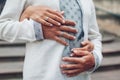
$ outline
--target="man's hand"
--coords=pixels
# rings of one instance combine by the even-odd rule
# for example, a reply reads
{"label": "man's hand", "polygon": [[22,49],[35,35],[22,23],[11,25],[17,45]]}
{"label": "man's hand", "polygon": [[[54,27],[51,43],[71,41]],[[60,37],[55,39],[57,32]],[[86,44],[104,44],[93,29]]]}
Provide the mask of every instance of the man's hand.
{"label": "man's hand", "polygon": [[60,26],[60,25],[65,23],[64,18],[63,16],[64,12],[61,12],[53,10],[46,6],[31,6],[27,7],[24,11],[21,16],[20,21],[24,20],[25,18],[30,19],[30,18],[42,24],[43,25],[47,26],[51,26],[55,25],[56,26]]}
{"label": "man's hand", "polygon": [[81,41],[82,49],[84,49],[90,51],[90,52],[93,51],[94,47],[94,45],[91,41],[87,40],[82,42]]}
{"label": "man's hand", "polygon": [[[33,20],[38,22],[42,25],[43,33],[45,39],[49,39],[54,40],[66,46],[67,44],[68,46],[67,42],[66,42],[60,37],[63,37],[70,40],[74,40],[75,38],[75,37],[67,33],[67,32],[72,33],[77,33],[77,30],[75,28],[69,27],[72,26],[74,27],[75,26],[75,22],[68,20],[64,20],[63,15],[62,17],[63,13],[64,12],[61,12],[53,10],[46,6],[30,6],[24,10],[21,16],[20,21],[21,21],[27,18],[27,19],[31,19],[29,18],[33,19]],[[49,17],[49,19],[47,19],[47,22],[45,18],[46,18]],[[60,23],[61,25],[58,24]],[[52,28],[51,26],[52,24]]]}
{"label": "man's hand", "polygon": [[78,56],[76,57],[65,57],[64,56],[63,61],[68,62],[68,64],[61,64],[61,66],[60,66],[62,70],[62,73],[70,77],[76,76],[85,71],[89,70],[94,67],[95,63],[94,57],[92,53],[91,52],[82,50],[78,48],[79,49],[75,49],[75,51],[71,54],[75,54]]}
{"label": "man's hand", "polygon": [[[74,50],[74,48],[70,51],[73,51],[73,53],[76,49],[83,50],[87,51],[92,52],[94,48],[94,45],[91,41],[87,40],[82,42],[81,43],[82,47],[80,48],[75,48]],[[72,54],[69,56],[74,57],[78,57],[77,54]]]}
{"label": "man's hand", "polygon": [[[69,27],[72,26],[76,25],[75,24],[73,21],[67,20],[65,21],[65,25],[61,25],[60,27],[55,27],[57,26],[50,27],[42,25],[43,32],[44,36],[45,39],[49,39],[54,40],[62,44],[67,46],[69,44],[63,40],[62,37],[63,37],[70,40],[74,40],[76,38],[74,36],[67,33],[67,32],[71,33],[75,33],[73,34],[77,33],[77,30],[73,27]],[[66,25],[68,26],[65,26]],[[69,26],[69,25],[70,25],[71,26]]]}

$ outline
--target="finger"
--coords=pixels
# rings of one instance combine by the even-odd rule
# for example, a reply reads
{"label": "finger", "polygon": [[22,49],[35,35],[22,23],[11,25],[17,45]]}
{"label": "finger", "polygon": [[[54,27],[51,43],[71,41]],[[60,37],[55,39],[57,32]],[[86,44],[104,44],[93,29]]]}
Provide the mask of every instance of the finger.
{"label": "finger", "polygon": [[69,20],[65,20],[65,21],[64,25],[71,26],[75,26],[77,24],[73,21]]}
{"label": "finger", "polygon": [[59,17],[64,19],[63,15],[61,15],[65,12],[62,11],[62,12],[54,10],[48,9],[47,11],[58,16],[59,16]]}
{"label": "finger", "polygon": [[83,56],[88,55],[88,51],[84,50],[82,50],[79,48],[74,48],[72,52],[76,55],[79,56]]}
{"label": "finger", "polygon": [[[64,14],[64,12],[65,11],[56,11],[58,12],[62,15],[65,15]],[[63,20],[64,18],[64,16],[63,16]],[[64,23],[65,23],[65,22],[64,21]]]}
{"label": "finger", "polygon": [[87,41],[82,42],[81,44],[83,47],[85,49],[89,51],[93,51],[94,47],[94,44],[91,42],[87,40]]}
{"label": "finger", "polygon": [[83,72],[81,71],[82,72],[77,72],[73,74],[65,74],[69,77],[73,77],[78,75]]}
{"label": "finger", "polygon": [[23,21],[24,19],[28,19],[30,18],[26,16],[28,15],[21,15],[20,20],[21,21]]}
{"label": "finger", "polygon": [[82,70],[80,69],[72,69],[70,70],[62,70],[62,73],[65,74],[69,75],[72,74],[78,73]]}
{"label": "finger", "polygon": [[81,48],[84,50],[88,50],[87,51],[91,50],[91,49],[90,45],[87,45]]}
{"label": "finger", "polygon": [[62,60],[66,62],[75,63],[79,64],[82,63],[83,64],[85,60],[84,59],[79,57],[80,58],[76,57],[64,57]]}
{"label": "finger", "polygon": [[48,19],[46,20],[47,17],[43,17],[45,18],[43,19],[50,23],[54,25],[59,26],[62,24],[56,21],[51,18],[48,17]]}
{"label": "finger", "polygon": [[58,31],[57,34],[58,36],[63,37],[70,40],[75,40],[77,38],[75,37],[74,36],[69,34],[65,32]]}
{"label": "finger", "polygon": [[30,18],[42,24],[43,25],[48,26],[52,26],[54,25],[46,21],[38,16],[34,17],[36,16],[31,16]]}
{"label": "finger", "polygon": [[65,23],[64,19],[63,19],[56,15],[49,13],[45,13],[47,14],[45,15],[49,17],[62,24],[64,21]]}
{"label": "finger", "polygon": [[81,42],[81,45],[84,46],[89,44],[88,40]]}
{"label": "finger", "polygon": [[77,64],[62,64],[61,67],[61,69],[65,70],[78,69],[79,69],[79,65]]}
{"label": "finger", "polygon": [[[61,14],[64,15],[64,11],[61,11]],[[64,18],[64,17],[63,16],[63,18]],[[64,23],[65,23],[65,22],[64,21]]]}
{"label": "finger", "polygon": [[78,32],[77,29],[67,26],[61,26],[60,29],[61,30],[66,32],[77,33]]}
{"label": "finger", "polygon": [[55,41],[57,41],[57,42],[66,46],[68,45],[68,43],[58,37],[55,37]]}

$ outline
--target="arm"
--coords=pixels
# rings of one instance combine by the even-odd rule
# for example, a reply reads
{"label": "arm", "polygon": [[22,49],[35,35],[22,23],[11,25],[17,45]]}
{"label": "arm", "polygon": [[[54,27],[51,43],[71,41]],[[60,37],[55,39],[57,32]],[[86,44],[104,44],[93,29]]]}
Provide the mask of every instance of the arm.
{"label": "arm", "polygon": [[[36,40],[35,37],[34,29],[32,28],[34,28],[32,23],[30,23],[32,22],[27,20],[27,19],[21,22],[18,21],[18,19],[22,10],[20,6],[22,5],[22,3],[18,4],[20,5],[19,7],[17,3],[20,1],[16,1],[16,5],[14,4],[16,6],[12,6],[13,4],[11,2],[7,1],[5,6],[0,16],[0,39],[6,40],[10,42],[16,41],[19,40],[24,40],[28,41],[32,42],[30,41],[34,41]],[[18,8],[18,11],[14,11],[14,9],[17,10]]]}
{"label": "arm", "polygon": [[100,66],[102,59],[102,48],[101,39],[102,41],[101,35],[99,31],[99,30],[96,18],[96,14],[94,5],[92,2],[93,7],[92,5],[92,10],[90,19],[89,22],[90,20],[89,29],[89,37],[90,41],[94,44],[94,48],[93,53],[95,60],[95,66],[92,71],[91,69],[91,73],[92,72]]}
{"label": "arm", "polygon": [[29,42],[34,41],[36,40],[34,30],[33,24],[31,23],[32,22],[26,19],[24,21],[20,22],[19,23],[19,18],[21,13],[23,9],[24,4],[25,4],[24,0],[22,2],[21,0],[11,1],[7,0],[4,8],[0,16],[0,39],[6,40],[10,42],[22,40],[23,42],[23,40],[26,41],[31,41]]}
{"label": "arm", "polygon": [[34,30],[33,24],[29,21],[27,20],[25,20],[21,22],[12,20],[12,19],[8,21],[7,19],[3,21],[1,19],[0,22],[0,39],[1,39],[11,42],[18,41],[22,41],[20,40],[24,41],[28,41],[31,42],[36,40]]}
{"label": "arm", "polygon": [[[45,40],[46,39],[49,39],[54,40],[64,45],[66,45],[68,44],[64,41],[65,40],[59,37],[63,37],[67,39],[73,40],[75,39],[74,36],[71,35],[65,32],[75,33],[78,31],[74,28],[68,27],[71,26],[75,26],[75,23],[73,21],[61,19],[65,21],[64,23],[65,24],[61,23],[62,24],[64,25],[60,25],[59,26],[54,22],[55,20],[56,22],[58,21],[54,19],[55,17],[57,19],[57,17],[62,18],[59,16],[62,16],[61,12],[55,11],[45,6],[44,7],[42,6],[28,6],[24,11],[22,14],[20,19],[21,21],[27,18],[27,19],[31,19],[35,20],[33,21],[35,24],[35,26],[34,27],[37,40],[39,40],[39,38],[43,36]],[[46,21],[43,19],[47,16],[45,15],[46,13],[50,15],[53,15],[48,17],[50,18],[48,19],[51,21],[52,22]],[[50,25],[46,25],[49,23],[48,22],[54,26],[51,27]],[[36,18],[36,16],[41,16],[38,18]],[[52,19],[53,19],[53,21],[49,19]],[[59,20],[61,21],[59,18],[58,22]],[[48,11],[50,10],[51,12]],[[51,23],[55,23],[54,24],[53,24]]]}
{"label": "arm", "polygon": [[[63,61],[67,62],[71,62],[74,64],[63,64],[61,65],[62,71],[62,73],[68,75],[66,76],[72,77],[77,75],[85,71],[87,71],[89,73],[93,72],[95,70],[100,66],[102,59],[102,55],[101,50],[102,52],[101,38],[101,34],[99,33],[99,29],[97,24],[96,17],[95,9],[96,8],[92,7],[92,10],[89,22],[88,32],[89,40],[90,40],[89,45],[92,44],[90,45],[94,47],[94,50],[92,47],[89,52],[89,47],[85,48],[86,47],[82,47],[86,49],[78,48],[76,48],[72,49],[71,57],[65,57],[64,56]],[[91,51],[92,49],[92,53]],[[77,69],[74,69],[75,68]]]}

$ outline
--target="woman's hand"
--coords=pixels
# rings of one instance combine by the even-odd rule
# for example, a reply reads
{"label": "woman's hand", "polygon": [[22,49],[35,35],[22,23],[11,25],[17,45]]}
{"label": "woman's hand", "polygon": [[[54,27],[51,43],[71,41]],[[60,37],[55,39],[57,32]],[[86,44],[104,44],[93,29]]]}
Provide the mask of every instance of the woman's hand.
{"label": "woman's hand", "polygon": [[62,73],[70,77],[72,77],[76,76],[85,71],[92,69],[94,67],[95,63],[94,55],[90,52],[88,51],[77,49],[75,50],[77,51],[72,54],[77,54],[77,57],[65,57],[64,56],[63,61],[68,62],[68,64],[61,64],[61,66],[60,66],[62,70]]}
{"label": "woman's hand", "polygon": [[[68,44],[66,41],[65,42],[63,38],[65,38],[70,40],[74,40],[75,39],[75,36],[68,34],[67,32],[76,34],[77,33],[77,30],[74,27],[70,27],[70,26],[75,26],[75,23],[73,21],[70,21],[70,20],[65,20],[65,25],[61,25],[60,27],[54,26],[53,27],[47,27],[47,26],[45,26],[43,24],[42,29],[43,29],[43,34],[44,34],[44,37],[45,39],[51,39],[51,40],[54,40],[64,45],[67,46]],[[62,37],[64,37],[62,38]]]}
{"label": "woman's hand", "polygon": [[94,46],[92,42],[88,41],[85,41],[80,44],[82,44],[82,48],[76,48],[72,49],[72,52],[70,56],[72,57],[65,57],[64,56],[63,61],[68,62],[68,64],[61,64],[62,73],[65,74],[70,77],[76,76],[85,71],[89,70],[94,67],[95,63],[94,54],[93,56],[92,52],[94,48]]}
{"label": "woman's hand", "polygon": [[[88,40],[81,42],[82,47],[81,48],[74,48],[70,51],[74,52],[76,49],[80,50],[84,50],[87,51],[92,52],[94,48],[94,44]],[[74,57],[78,55],[81,55],[79,54],[71,54],[71,56],[75,56]]]}
{"label": "woman's hand", "polygon": [[82,42],[81,41],[82,49],[85,49],[91,52],[93,51],[94,47],[94,45],[91,41],[87,40]]}
{"label": "woman's hand", "polygon": [[30,19],[30,18],[42,24],[43,25],[47,26],[51,26],[55,25],[56,26],[60,26],[60,25],[65,23],[63,15],[64,12],[61,12],[53,10],[48,7],[44,6],[31,6],[27,7],[24,11],[21,16],[20,21],[24,20],[26,18]]}

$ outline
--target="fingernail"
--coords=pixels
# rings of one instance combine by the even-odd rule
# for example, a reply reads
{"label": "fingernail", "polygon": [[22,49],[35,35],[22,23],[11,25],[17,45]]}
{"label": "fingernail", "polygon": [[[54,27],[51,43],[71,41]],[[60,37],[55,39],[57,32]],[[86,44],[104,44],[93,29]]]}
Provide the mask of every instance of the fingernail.
{"label": "fingernail", "polygon": [[65,58],[62,58],[62,60],[65,60]]}
{"label": "fingernail", "polygon": [[71,49],[72,52],[74,49]]}
{"label": "fingernail", "polygon": [[73,55],[74,54],[70,54],[71,58]]}
{"label": "fingernail", "polygon": [[61,13],[64,13],[64,11],[61,11]]}
{"label": "fingernail", "polygon": [[65,20],[63,20],[62,23],[65,23]]}
{"label": "fingernail", "polygon": [[84,44],[84,42],[81,42],[81,44]]}
{"label": "fingernail", "polygon": [[59,26],[62,24],[58,23]]}
{"label": "fingernail", "polygon": [[50,26],[53,26],[53,24],[50,24]]}
{"label": "fingernail", "polygon": [[76,37],[72,37],[75,39],[76,39]]}
{"label": "fingernail", "polygon": [[74,53],[77,53],[77,50],[73,50]]}

